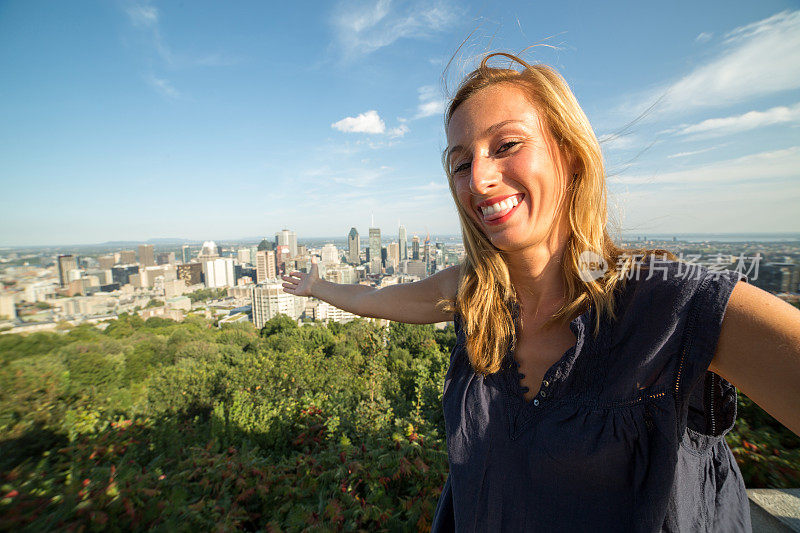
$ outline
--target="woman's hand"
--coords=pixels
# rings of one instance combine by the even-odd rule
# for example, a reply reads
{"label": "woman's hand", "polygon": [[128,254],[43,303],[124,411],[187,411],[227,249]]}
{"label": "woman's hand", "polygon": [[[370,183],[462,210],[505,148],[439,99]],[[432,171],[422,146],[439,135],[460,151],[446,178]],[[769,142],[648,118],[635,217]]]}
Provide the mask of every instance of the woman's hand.
{"label": "woman's hand", "polygon": [[282,285],[285,292],[298,296],[312,296],[312,288],[320,279],[316,255],[311,257],[312,265],[309,273],[303,273],[295,270],[288,275],[281,276],[284,282]]}

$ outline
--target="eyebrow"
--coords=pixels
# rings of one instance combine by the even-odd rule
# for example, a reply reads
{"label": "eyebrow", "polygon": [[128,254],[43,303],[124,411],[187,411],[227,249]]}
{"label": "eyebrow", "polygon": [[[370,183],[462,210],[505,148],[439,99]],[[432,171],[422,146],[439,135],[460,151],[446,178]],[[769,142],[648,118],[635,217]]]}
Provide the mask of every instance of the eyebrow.
{"label": "eyebrow", "polygon": [[[483,137],[487,136],[491,134],[498,129],[506,125],[513,123],[523,123],[523,121],[516,119],[510,119],[508,120],[502,121],[492,125],[487,128],[481,133],[479,137]],[[464,145],[457,145],[447,150],[447,154],[446,158],[448,162],[453,153],[460,150],[464,149]]]}

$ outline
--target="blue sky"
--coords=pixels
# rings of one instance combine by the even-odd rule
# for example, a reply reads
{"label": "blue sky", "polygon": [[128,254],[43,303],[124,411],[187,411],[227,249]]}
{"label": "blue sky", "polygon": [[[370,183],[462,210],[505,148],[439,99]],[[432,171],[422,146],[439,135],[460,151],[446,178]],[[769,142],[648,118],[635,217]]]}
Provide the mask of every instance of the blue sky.
{"label": "blue sky", "polygon": [[[800,16],[796,3],[781,1],[670,2],[509,2],[325,2],[297,5],[268,2],[44,2],[19,0],[0,4],[0,245],[65,244],[172,237],[221,240],[272,234],[285,226],[301,237],[344,236],[352,225],[365,235],[372,216],[385,233],[395,233],[399,221],[413,233],[458,233],[458,221],[439,160],[445,141],[442,123],[444,66],[464,39],[474,32],[444,77],[450,91],[484,51],[517,51],[540,41],[555,46],[531,48],[523,57],[555,66],[568,80],[602,142],[609,171],[609,205],[625,232],[641,234],[688,232],[775,232],[800,230]],[[644,118],[616,134],[658,100]]]}

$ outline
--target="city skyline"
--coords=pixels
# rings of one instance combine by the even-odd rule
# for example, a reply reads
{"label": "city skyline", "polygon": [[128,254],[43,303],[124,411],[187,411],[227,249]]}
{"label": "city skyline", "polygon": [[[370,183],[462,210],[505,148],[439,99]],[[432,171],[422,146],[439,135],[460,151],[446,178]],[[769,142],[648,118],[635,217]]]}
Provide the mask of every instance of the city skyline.
{"label": "city skyline", "polygon": [[[345,235],[354,222],[364,236],[372,213],[377,227],[394,232],[396,220],[414,220],[435,234],[459,235],[458,219],[439,159],[446,142],[442,125],[443,106],[456,83],[485,51],[518,51],[538,42],[523,57],[555,66],[569,82],[601,142],[607,162],[610,212],[625,233],[648,234],[791,232],[800,226],[800,147],[796,133],[800,118],[800,10],[790,1],[686,3],[683,7],[612,2],[596,5],[508,3],[499,11],[479,2],[354,2],[342,0],[302,10],[283,5],[246,4],[242,10],[203,1],[188,9],[180,5],[140,1],[117,3],[90,2],[80,11],[67,4],[6,3],[0,6],[0,65],[5,73],[0,109],[6,126],[0,134],[0,246],[51,246],[120,241],[143,242],[168,235],[193,240],[236,240],[258,228],[292,227],[300,236]],[[470,38],[445,72],[445,66],[468,34]],[[625,28],[608,39],[608,27]],[[423,232],[406,224],[410,234]]]}

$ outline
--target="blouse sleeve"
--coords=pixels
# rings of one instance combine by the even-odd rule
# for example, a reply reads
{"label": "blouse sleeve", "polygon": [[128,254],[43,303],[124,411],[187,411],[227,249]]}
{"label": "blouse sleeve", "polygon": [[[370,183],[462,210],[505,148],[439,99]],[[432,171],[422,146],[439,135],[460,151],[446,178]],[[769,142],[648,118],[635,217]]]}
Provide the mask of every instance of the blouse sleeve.
{"label": "blouse sleeve", "polygon": [[736,390],[733,385],[707,370],[715,354],[725,310],[737,281],[748,282],[747,276],[737,271],[708,269],[703,267],[698,270],[695,280],[686,284],[687,290],[693,291],[689,305],[689,313],[676,378],[675,389],[679,410],[680,433],[688,427],[698,433],[710,436],[723,435],[732,427],[736,417]]}

